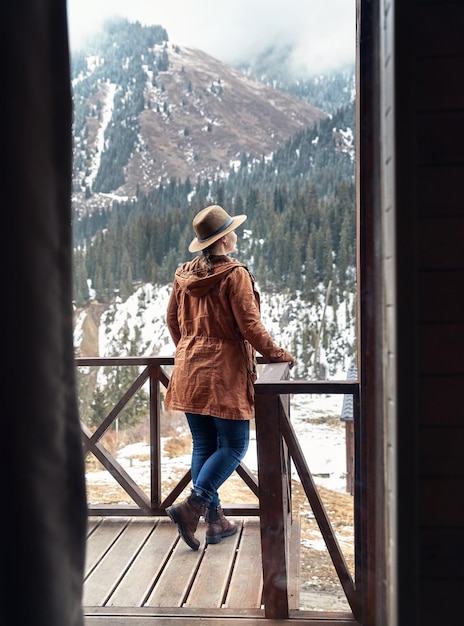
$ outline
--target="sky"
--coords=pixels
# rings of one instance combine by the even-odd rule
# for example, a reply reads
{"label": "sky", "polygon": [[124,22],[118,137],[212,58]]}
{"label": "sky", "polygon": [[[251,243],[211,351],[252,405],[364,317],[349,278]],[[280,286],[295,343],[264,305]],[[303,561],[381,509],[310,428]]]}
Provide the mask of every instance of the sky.
{"label": "sky", "polygon": [[284,3],[280,0],[236,0],[226,3],[215,0],[165,0],[161,3],[154,0],[67,0],[68,24],[71,49],[81,48],[87,36],[98,33],[105,20],[118,16],[147,25],[159,25],[165,28],[172,43],[197,48],[226,63],[231,64],[252,58],[255,54],[278,42],[283,45],[291,43],[295,51],[292,61],[295,69],[301,68],[313,74],[323,73],[355,62],[355,0],[294,0]]}

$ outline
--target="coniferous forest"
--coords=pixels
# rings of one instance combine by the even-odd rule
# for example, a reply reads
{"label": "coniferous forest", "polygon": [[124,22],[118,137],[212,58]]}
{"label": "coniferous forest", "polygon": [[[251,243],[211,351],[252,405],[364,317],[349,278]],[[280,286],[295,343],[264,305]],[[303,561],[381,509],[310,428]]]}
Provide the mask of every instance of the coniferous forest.
{"label": "coniferous forest", "polygon": [[310,299],[317,284],[332,281],[334,292],[353,291],[356,241],[354,164],[352,152],[336,150],[337,137],[333,128],[354,128],[354,104],[349,104],[319,126],[299,133],[274,154],[272,159],[251,162],[244,156],[238,168],[232,169],[226,178],[197,180],[194,184],[188,179],[184,181],[173,180],[147,194],[138,194],[137,199],[116,203],[109,209],[74,219],[75,255],[75,297],[77,305],[84,305],[89,293],[86,279],[90,279],[98,301],[110,301],[117,292],[123,299],[132,293],[135,284],[142,282],[169,283],[179,263],[190,258],[187,248],[193,236],[191,221],[196,212],[209,204],[219,203],[232,214],[247,213],[248,219],[240,236],[240,258],[249,264],[263,289],[297,291]]}

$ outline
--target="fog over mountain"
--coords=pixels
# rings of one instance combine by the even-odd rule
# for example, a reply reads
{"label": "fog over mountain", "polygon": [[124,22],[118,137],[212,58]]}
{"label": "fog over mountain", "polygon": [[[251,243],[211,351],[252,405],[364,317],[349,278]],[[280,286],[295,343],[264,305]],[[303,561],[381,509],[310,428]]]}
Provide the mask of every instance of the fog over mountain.
{"label": "fog over mountain", "polygon": [[161,25],[169,31],[170,40],[181,46],[197,48],[229,65],[235,66],[245,63],[252,63],[271,48],[289,52],[287,70],[293,75],[315,76],[334,73],[354,65],[356,0],[294,0],[284,5],[278,0],[236,0],[232,3],[221,3],[214,0],[173,0],[163,3],[157,3],[150,0],[97,0],[68,0],[69,27],[71,44],[74,50],[82,47],[90,35],[100,32],[105,21],[116,17],[125,18],[133,22],[137,21],[145,26]]}

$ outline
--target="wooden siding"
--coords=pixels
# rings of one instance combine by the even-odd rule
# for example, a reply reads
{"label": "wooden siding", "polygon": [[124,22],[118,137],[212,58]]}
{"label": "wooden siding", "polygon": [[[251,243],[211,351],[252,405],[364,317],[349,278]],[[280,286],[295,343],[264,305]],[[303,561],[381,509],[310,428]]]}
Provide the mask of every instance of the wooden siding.
{"label": "wooden siding", "polygon": [[376,624],[455,624],[464,580],[462,569],[464,510],[464,465],[462,458],[464,435],[462,396],[464,381],[464,94],[462,80],[464,65],[464,3],[456,1],[416,0],[381,0],[378,18],[373,18],[373,41],[379,40],[379,73],[374,70],[371,79],[379,84],[379,120],[373,159],[380,171],[379,191],[382,240],[380,260],[370,259],[383,281],[383,314],[379,320],[383,329],[383,378],[385,385],[380,402],[385,409],[384,424],[385,447],[393,447],[391,459],[385,455],[386,475],[395,496],[393,501],[385,500],[388,515],[387,534],[393,547],[387,555],[389,581],[385,613],[378,613]]}
{"label": "wooden siding", "polygon": [[[417,366],[417,388],[423,412],[418,411],[417,457],[419,490],[418,513],[418,537],[419,557],[418,590],[420,623],[425,626],[440,623],[451,623],[461,611],[461,594],[452,595],[447,583],[464,585],[462,569],[464,518],[464,410],[449,405],[448,392],[458,401],[454,388],[464,389],[464,193],[462,187],[464,179],[464,90],[461,82],[464,71],[464,4],[460,2],[422,2],[416,4],[417,19],[415,61],[417,68],[415,110],[417,125],[417,202],[415,207],[417,235]],[[433,415],[427,407],[429,397],[433,398]]]}

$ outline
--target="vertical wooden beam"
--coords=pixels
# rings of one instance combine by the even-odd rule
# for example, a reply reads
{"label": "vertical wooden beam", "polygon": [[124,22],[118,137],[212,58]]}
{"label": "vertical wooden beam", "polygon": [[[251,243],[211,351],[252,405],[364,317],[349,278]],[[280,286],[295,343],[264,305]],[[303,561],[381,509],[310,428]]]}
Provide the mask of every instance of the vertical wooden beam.
{"label": "vertical wooden beam", "polygon": [[289,618],[287,568],[287,525],[288,501],[283,489],[282,476],[283,469],[282,446],[279,424],[279,397],[275,395],[257,395],[255,404],[256,418],[256,429],[260,506],[260,517],[263,569],[263,594],[266,619],[285,619]]}
{"label": "vertical wooden beam", "polygon": [[385,481],[386,465],[384,440],[384,395],[383,294],[384,282],[383,267],[382,208],[381,193],[384,185],[391,187],[380,178],[383,166],[380,155],[382,143],[380,117],[380,77],[379,60],[382,49],[381,39],[382,25],[381,15],[383,6],[391,7],[391,3],[380,0],[357,0],[357,66],[356,167],[357,211],[358,343],[358,376],[361,387],[361,413],[359,425],[355,423],[355,538],[356,584],[362,595],[362,623],[366,626],[385,626],[389,625],[388,590],[388,575],[386,557],[386,521],[387,515]]}
{"label": "vertical wooden beam", "polygon": [[161,409],[160,378],[160,366],[149,366],[150,377],[149,378],[150,391],[149,395],[150,409],[150,456],[151,460],[150,467],[151,493],[150,499],[152,509],[159,509],[161,501],[161,448],[160,417]]}

